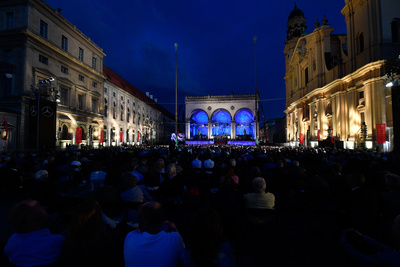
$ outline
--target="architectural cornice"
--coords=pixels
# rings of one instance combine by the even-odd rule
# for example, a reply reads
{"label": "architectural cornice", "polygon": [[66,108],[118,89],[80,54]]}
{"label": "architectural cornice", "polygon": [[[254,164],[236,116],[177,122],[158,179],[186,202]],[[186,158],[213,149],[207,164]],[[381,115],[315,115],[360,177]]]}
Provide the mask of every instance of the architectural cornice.
{"label": "architectural cornice", "polygon": [[25,32],[29,39],[30,38],[36,41],[40,44],[50,49],[56,53],[61,55],[65,57],[69,62],[73,62],[75,64],[79,67],[92,74],[95,76],[99,77],[101,79],[105,79],[106,77],[101,73],[95,70],[83,62],[74,57],[73,58],[70,54],[59,48],[48,40],[41,37],[36,34],[31,30],[33,29],[29,29]]}

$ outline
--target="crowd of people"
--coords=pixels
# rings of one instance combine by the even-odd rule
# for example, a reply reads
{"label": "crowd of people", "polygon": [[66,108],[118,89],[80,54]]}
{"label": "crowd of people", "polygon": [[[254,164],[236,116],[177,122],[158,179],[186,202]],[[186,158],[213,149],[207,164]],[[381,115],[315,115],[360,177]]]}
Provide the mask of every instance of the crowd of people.
{"label": "crowd of people", "polygon": [[248,228],[255,226],[267,228],[272,227],[270,216],[279,216],[280,211],[287,210],[328,211],[334,215],[338,241],[342,243],[343,250],[355,264],[400,264],[400,218],[400,156],[394,153],[378,153],[374,151],[365,151],[257,146],[179,146],[171,150],[165,147],[144,147],[106,148],[98,150],[59,150],[34,153],[2,154],[0,160],[0,189],[2,193],[18,194],[21,198],[10,208],[9,219],[17,231],[1,244],[5,247],[3,261],[19,266],[59,265],[66,266],[243,266],[239,259],[243,251],[238,248]]}

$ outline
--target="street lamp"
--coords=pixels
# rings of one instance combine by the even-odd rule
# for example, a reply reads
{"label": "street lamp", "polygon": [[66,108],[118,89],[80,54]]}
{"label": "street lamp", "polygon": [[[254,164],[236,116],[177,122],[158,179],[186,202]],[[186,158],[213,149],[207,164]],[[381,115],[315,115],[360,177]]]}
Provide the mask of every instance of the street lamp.
{"label": "street lamp", "polygon": [[174,44],[175,50],[175,132],[176,136],[178,132],[178,119],[177,102],[177,52],[178,44],[176,43]]}
{"label": "street lamp", "polygon": [[257,96],[257,72],[256,55],[256,44],[257,36],[254,36],[253,39],[254,43],[254,47],[255,65],[255,122],[254,129],[255,133],[254,134],[256,143],[258,139],[258,131],[257,127],[258,117],[258,113]]}
{"label": "street lamp", "polygon": [[[59,91],[52,87],[52,82],[56,80],[52,77],[46,78],[48,79],[39,80],[38,84],[31,85],[31,89],[33,93],[33,95],[37,100],[37,110],[31,108],[31,115],[33,116],[37,115],[36,135],[36,144],[37,152],[39,152],[40,144],[40,119],[41,115],[48,117],[53,117],[55,122],[56,114],[56,110],[53,110],[52,107],[47,105],[41,108],[40,104],[41,100],[48,100],[49,98],[53,101],[60,102],[60,96]],[[54,130],[55,130],[55,125],[53,125]],[[54,137],[55,139],[55,134]]]}

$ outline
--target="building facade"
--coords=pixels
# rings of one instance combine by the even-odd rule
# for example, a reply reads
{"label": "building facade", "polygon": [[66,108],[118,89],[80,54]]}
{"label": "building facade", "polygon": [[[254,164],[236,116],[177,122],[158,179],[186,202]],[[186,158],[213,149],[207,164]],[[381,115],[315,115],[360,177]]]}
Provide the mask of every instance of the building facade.
{"label": "building facade", "polygon": [[145,94],[132,85],[110,69],[104,65],[104,74],[106,78],[104,89],[103,111],[104,119],[104,145],[108,146],[149,144],[167,144],[174,127],[174,120],[173,115],[157,103],[149,93]]}
{"label": "building facade", "polygon": [[[81,127],[86,137],[90,126],[101,128],[102,115],[100,111],[101,98],[104,78],[102,72],[104,52],[94,43],[61,15],[59,11],[52,8],[44,1],[36,0],[24,1],[1,1],[0,6],[1,21],[4,23],[0,27],[0,46],[1,56],[0,60],[2,81],[0,91],[1,103],[8,121],[16,130],[11,134],[16,143],[10,144],[18,148],[37,148],[50,145],[40,141],[42,137],[52,142],[51,146],[64,145],[75,137],[75,129]],[[43,119],[46,115],[43,110],[47,107],[51,108],[54,118],[50,127]],[[55,106],[55,98],[61,101]],[[37,124],[31,121],[40,121]]]}
{"label": "building facade", "polygon": [[186,129],[185,134],[187,140],[235,139],[252,140],[257,140],[259,126],[256,120],[255,115],[258,108],[258,96],[252,95],[232,95],[185,96],[185,115]]}
{"label": "building facade", "polygon": [[[50,147],[65,147],[69,145],[88,145],[96,147],[103,145],[135,144],[142,143],[161,143],[165,138],[166,126],[171,114],[149,98],[143,97],[139,90],[131,91],[125,89],[115,85],[113,80],[107,78],[103,69],[103,59],[106,55],[101,48],[61,15],[61,10],[53,8],[43,0],[2,0],[0,6],[0,116],[6,118],[8,129],[7,141],[1,140],[0,149],[14,150],[25,149],[37,150]],[[113,102],[115,97],[103,93],[109,89],[111,94],[116,93],[115,102],[120,122],[113,121],[106,117],[107,112],[105,100]],[[4,136],[6,123],[2,121],[0,128]],[[109,137],[113,134],[120,137],[121,133],[123,138]],[[140,134],[139,139],[133,135],[138,133]],[[110,103],[107,108],[111,109]]]}
{"label": "building facade", "polygon": [[321,23],[316,20],[313,32],[306,34],[306,20],[303,12],[296,6],[289,16],[284,50],[286,66],[286,140],[293,145],[301,145],[310,147],[321,145],[323,141],[339,147],[351,149],[366,148],[378,148],[382,151],[393,151],[393,113],[391,88],[386,87],[385,75],[391,67],[394,61],[400,54],[399,32],[400,26],[400,2],[395,0],[378,1],[374,0],[348,0],[342,10],[347,27],[347,34],[332,34],[333,30],[324,16]]}

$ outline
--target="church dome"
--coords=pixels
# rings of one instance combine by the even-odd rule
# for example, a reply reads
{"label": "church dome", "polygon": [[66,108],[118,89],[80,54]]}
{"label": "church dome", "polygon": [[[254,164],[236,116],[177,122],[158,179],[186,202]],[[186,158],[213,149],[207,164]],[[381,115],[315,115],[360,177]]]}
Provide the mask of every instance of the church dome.
{"label": "church dome", "polygon": [[290,14],[288,18],[287,29],[287,37],[285,41],[285,43],[287,43],[292,40],[303,36],[307,34],[306,29],[306,20],[304,14],[304,12],[297,7],[296,2],[293,4],[295,5],[293,10]]}
{"label": "church dome", "polygon": [[296,17],[303,17],[304,19],[304,13],[301,9],[297,8],[296,2],[295,1],[295,6],[293,10],[290,14],[288,18],[288,20],[290,20]]}

